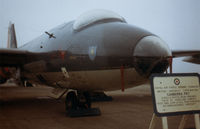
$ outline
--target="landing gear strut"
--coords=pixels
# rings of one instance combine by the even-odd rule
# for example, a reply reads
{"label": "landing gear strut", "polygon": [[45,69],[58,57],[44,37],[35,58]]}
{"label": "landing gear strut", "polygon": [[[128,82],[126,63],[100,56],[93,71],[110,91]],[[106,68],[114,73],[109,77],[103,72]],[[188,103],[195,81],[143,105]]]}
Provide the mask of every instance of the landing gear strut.
{"label": "landing gear strut", "polygon": [[99,109],[100,108],[91,108],[91,97],[89,92],[77,92],[77,96],[75,92],[76,91],[70,91],[67,95],[65,101],[66,111],[66,115],[72,117],[90,116],[96,116],[101,115],[101,113]]}

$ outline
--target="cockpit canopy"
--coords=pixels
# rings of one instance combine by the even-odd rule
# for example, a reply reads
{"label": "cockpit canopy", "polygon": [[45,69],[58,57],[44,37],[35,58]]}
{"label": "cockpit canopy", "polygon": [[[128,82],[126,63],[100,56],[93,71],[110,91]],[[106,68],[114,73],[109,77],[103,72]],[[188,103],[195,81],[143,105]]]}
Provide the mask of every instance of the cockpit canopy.
{"label": "cockpit canopy", "polygon": [[107,20],[118,21],[126,23],[125,19],[119,15],[111,11],[105,10],[94,10],[87,12],[78,17],[75,21],[73,25],[73,29],[76,31],[80,30],[85,27],[95,23],[99,21]]}

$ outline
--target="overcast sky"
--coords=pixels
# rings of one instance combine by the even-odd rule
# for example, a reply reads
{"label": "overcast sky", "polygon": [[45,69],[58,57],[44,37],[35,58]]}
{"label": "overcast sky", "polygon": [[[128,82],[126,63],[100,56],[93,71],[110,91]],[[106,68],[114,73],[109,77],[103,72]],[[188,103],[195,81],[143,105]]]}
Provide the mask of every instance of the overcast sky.
{"label": "overcast sky", "polygon": [[[40,35],[46,31],[58,25],[63,23],[77,18],[81,14],[90,10],[95,9],[103,9],[110,10],[117,13],[125,18],[128,23],[135,25],[150,31],[159,36],[168,44],[171,49],[180,50],[200,50],[200,0],[0,0],[0,47],[6,47],[7,39],[7,30],[9,21],[15,22],[15,26],[18,43],[18,46],[20,46]],[[175,59],[173,64],[174,66],[174,72],[200,72],[200,65],[196,65],[187,63],[182,63],[181,59]]]}

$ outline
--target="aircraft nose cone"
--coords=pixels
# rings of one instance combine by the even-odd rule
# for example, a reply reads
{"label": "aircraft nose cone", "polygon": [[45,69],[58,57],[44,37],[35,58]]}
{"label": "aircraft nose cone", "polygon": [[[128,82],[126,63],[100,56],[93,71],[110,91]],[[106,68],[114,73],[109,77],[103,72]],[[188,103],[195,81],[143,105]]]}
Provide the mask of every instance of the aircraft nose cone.
{"label": "aircraft nose cone", "polygon": [[138,72],[138,73],[147,77],[153,73],[162,73],[168,68],[169,64],[168,57],[173,55],[172,54],[171,51],[166,43],[158,37],[154,36],[148,36],[141,39],[136,46],[133,54],[134,58],[134,64],[135,68]]}
{"label": "aircraft nose cone", "polygon": [[133,54],[134,56],[149,57],[167,57],[172,56],[172,55],[171,51],[166,43],[158,37],[154,36],[147,36],[143,38],[138,42],[138,43],[135,48],[134,54]]}

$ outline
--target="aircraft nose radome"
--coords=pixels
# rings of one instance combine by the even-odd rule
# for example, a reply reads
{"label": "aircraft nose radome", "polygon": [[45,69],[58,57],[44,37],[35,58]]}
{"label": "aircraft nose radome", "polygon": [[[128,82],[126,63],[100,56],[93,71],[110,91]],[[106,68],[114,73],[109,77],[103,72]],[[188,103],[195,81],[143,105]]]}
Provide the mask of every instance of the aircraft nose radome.
{"label": "aircraft nose radome", "polygon": [[134,54],[133,54],[134,56],[151,57],[165,57],[172,56],[171,50],[170,50],[168,45],[162,40],[159,37],[155,36],[147,36],[143,38],[142,38],[138,43],[135,48]]}

